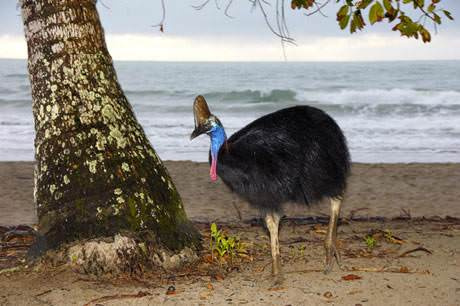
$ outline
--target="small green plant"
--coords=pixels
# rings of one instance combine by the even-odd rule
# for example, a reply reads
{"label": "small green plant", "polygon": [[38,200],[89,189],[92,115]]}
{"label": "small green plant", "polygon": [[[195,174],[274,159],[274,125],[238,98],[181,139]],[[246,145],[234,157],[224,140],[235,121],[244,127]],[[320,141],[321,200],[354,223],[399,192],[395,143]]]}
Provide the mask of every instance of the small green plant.
{"label": "small green plant", "polygon": [[210,227],[211,233],[210,249],[213,257],[216,252],[221,258],[227,255],[233,257],[241,253],[245,253],[244,245],[240,242],[238,238],[231,236],[227,236],[221,231],[223,230],[218,230],[216,223],[212,223]]}
{"label": "small green plant", "polygon": [[377,240],[371,235],[366,235],[364,239],[367,247],[370,251],[371,250],[377,245]]}

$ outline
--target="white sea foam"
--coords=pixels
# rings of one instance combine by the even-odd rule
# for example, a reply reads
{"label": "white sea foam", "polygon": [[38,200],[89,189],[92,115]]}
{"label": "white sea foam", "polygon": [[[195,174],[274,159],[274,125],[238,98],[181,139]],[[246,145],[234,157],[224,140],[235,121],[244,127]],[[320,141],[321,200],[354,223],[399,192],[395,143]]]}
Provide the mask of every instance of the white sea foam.
{"label": "white sea foam", "polygon": [[[213,113],[219,117],[230,135],[253,120],[272,111],[294,105],[313,105],[327,111],[341,126],[348,140],[354,162],[460,162],[460,62],[341,63],[253,63],[146,63],[123,62],[115,64],[121,84],[150,140],[163,159],[206,161],[208,157],[209,140],[203,136],[190,143],[189,136],[193,128],[192,103],[196,94],[204,94],[207,99]],[[33,141],[34,135],[30,93],[25,62],[0,60],[0,160],[33,160]]]}

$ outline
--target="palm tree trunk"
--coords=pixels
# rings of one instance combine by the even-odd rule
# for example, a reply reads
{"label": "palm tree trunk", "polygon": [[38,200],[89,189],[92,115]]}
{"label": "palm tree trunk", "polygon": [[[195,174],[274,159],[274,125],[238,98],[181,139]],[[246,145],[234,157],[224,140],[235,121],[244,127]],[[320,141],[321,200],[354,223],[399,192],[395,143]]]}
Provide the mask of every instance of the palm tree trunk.
{"label": "palm tree trunk", "polygon": [[171,250],[179,250],[187,246],[198,246],[199,234],[186,217],[180,197],[166,169],[150,144],[118,82],[111,58],[106,47],[103,31],[96,8],[96,0],[22,0],[21,5],[25,36],[28,48],[28,67],[32,91],[33,112],[36,132],[35,145],[36,166],[34,195],[39,217],[39,232],[45,237],[49,247],[54,248],[62,244],[85,238],[103,237],[126,231],[133,233],[153,233],[162,244]]}

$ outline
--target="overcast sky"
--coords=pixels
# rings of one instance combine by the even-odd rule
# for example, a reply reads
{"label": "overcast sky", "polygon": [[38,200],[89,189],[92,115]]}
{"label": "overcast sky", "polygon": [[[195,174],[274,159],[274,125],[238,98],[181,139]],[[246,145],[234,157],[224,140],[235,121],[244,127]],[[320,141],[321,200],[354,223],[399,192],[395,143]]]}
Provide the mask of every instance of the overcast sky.
{"label": "overcast sky", "polygon": [[[259,10],[252,11],[249,1],[235,1],[228,13],[235,18],[224,17],[223,10],[217,9],[213,0],[203,9],[198,11],[191,7],[201,3],[205,0],[166,0],[166,20],[164,33],[153,27],[161,18],[161,0],[103,0],[103,4],[99,1],[98,8],[106,34],[107,44],[114,59],[119,60],[220,61],[274,61],[283,60],[283,54],[279,40],[269,31]],[[446,20],[439,28],[438,35],[433,35],[431,44],[424,44],[420,41],[400,37],[398,33],[391,31],[391,25],[385,24],[369,27],[357,34],[350,35],[348,31],[340,31],[335,18],[335,13],[339,7],[333,0],[324,11],[330,17],[326,18],[319,15],[305,17],[301,11],[292,11],[288,8],[287,22],[292,35],[297,40],[297,46],[289,46],[286,51],[288,59],[292,61],[409,60],[460,59],[460,0],[443,0],[443,6],[451,11],[456,20],[452,22]],[[26,58],[27,54],[22,29],[22,21],[14,0],[0,0],[0,58]],[[220,0],[221,7],[225,7],[226,1]],[[285,0],[288,6],[291,0]]]}

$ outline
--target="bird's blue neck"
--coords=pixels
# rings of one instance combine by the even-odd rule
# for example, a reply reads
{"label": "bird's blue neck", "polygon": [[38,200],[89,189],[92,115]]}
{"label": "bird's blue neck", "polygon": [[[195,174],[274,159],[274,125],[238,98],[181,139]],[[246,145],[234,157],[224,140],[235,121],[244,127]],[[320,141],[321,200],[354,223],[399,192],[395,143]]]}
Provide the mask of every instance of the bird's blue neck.
{"label": "bird's blue neck", "polygon": [[213,127],[209,133],[210,133],[211,143],[211,154],[213,159],[216,159],[220,148],[225,142],[227,138],[226,135],[225,131],[223,127],[219,125],[217,125]]}
{"label": "bird's blue neck", "polygon": [[209,133],[211,140],[211,161],[210,176],[212,181],[216,181],[217,179],[217,160],[218,154],[220,147],[224,144],[226,140],[226,136],[225,131],[223,127],[219,125],[214,125],[210,131]]}

